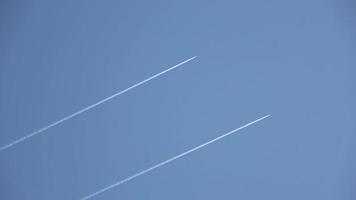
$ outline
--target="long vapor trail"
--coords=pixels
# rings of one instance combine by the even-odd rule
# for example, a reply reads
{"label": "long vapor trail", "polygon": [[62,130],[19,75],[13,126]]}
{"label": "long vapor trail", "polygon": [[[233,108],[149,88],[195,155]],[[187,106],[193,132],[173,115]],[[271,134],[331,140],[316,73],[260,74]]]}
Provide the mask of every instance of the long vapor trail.
{"label": "long vapor trail", "polygon": [[196,147],[186,151],[169,159],[159,163],[151,167],[137,173],[131,176],[121,180],[108,186],[101,189],[91,194],[80,199],[81,200],[86,200],[90,199],[107,191],[132,180],[138,177],[156,169],[176,160],[202,148],[208,145],[224,138],[234,133],[254,124],[270,116],[270,114],[255,120],[240,127],[224,134],[211,140]]}
{"label": "long vapor trail", "polygon": [[1,147],[0,148],[0,152],[5,150],[18,144],[39,134],[44,132],[49,129],[62,123],[77,116],[98,106],[110,100],[127,92],[156,78],[170,71],[179,67],[192,60],[196,58],[198,56],[193,56],[195,57],[190,58],[171,67],[146,79],[131,86],[110,96],[99,101],[82,109],[63,118],[44,127],[31,133],[12,142]]}

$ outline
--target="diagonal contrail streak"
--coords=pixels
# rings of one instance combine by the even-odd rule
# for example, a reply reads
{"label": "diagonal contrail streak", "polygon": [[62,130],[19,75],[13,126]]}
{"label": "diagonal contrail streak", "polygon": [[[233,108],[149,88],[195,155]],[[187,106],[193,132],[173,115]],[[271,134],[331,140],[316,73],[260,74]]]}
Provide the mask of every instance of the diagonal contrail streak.
{"label": "diagonal contrail streak", "polygon": [[170,71],[179,67],[192,60],[196,58],[198,56],[193,56],[195,57],[190,58],[171,67],[146,79],[131,86],[108,97],[101,100],[76,112],[69,115],[40,129],[33,132],[10,143],[1,147],[0,148],[0,152],[5,150],[30,138],[44,132],[45,131],[66,121],[81,114],[98,106],[110,100],[127,92],[158,77]]}
{"label": "diagonal contrail streak", "polygon": [[165,165],[175,160],[185,156],[206,146],[232,134],[243,129],[256,123],[270,116],[270,114],[255,120],[240,127],[224,134],[209,141],[189,150],[182,153],[162,162],[144,170],[137,173],[131,176],[121,180],[117,182],[99,190],[91,194],[80,199],[81,200],[87,200],[92,198],[113,188],[130,181],[138,177],[156,169]]}

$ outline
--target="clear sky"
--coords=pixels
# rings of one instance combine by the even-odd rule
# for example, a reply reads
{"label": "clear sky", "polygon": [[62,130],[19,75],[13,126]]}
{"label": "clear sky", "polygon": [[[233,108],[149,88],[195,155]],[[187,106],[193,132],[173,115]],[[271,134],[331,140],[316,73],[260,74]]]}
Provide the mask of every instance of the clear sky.
{"label": "clear sky", "polygon": [[98,107],[0,153],[0,199],[13,200],[76,200],[127,177],[265,115],[272,114],[269,118],[154,171],[102,194],[94,199],[162,200],[203,199],[286,200],[354,200],[356,196],[356,18],[356,4],[351,0],[310,0],[288,1],[283,0],[179,1],[62,0],[58,1],[46,0],[20,1],[2,0],[0,4],[0,147],[166,69],[186,59],[197,56],[193,61]]}

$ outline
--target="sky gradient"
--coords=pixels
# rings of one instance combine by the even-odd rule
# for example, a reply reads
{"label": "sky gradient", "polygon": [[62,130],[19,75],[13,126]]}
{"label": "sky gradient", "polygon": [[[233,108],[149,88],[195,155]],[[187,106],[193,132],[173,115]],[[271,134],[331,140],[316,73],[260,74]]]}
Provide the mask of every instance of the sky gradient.
{"label": "sky gradient", "polygon": [[15,200],[79,199],[109,185],[199,145],[267,114],[273,114],[269,118],[187,156],[100,195],[94,199],[162,200],[201,199],[207,200],[226,199],[354,200],[356,196],[356,28],[356,5],[352,0],[244,1],[118,1],[114,0],[92,1],[54,1],[50,0],[18,1],[3,0],[0,4],[0,147],[11,142],[179,63],[186,59],[197,56],[193,61],[66,122],[0,153],[0,199]]}

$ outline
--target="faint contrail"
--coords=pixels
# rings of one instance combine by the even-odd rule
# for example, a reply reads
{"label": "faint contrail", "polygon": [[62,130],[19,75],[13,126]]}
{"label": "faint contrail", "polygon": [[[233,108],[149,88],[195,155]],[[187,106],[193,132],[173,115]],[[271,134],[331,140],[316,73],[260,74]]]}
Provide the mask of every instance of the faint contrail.
{"label": "faint contrail", "polygon": [[147,82],[164,74],[196,58],[198,56],[194,56],[194,57],[188,59],[165,70],[146,79],[127,88],[110,96],[95,103],[80,110],[61,119],[49,125],[31,133],[12,142],[0,148],[0,152],[9,148],[30,138],[47,130],[68,120],[83,113],[96,107],[112,99],[129,91]]}
{"label": "faint contrail", "polygon": [[149,172],[167,164],[175,160],[185,156],[208,145],[217,141],[238,131],[247,127],[264,119],[270,116],[270,114],[265,116],[246,124],[238,128],[224,134],[216,138],[209,141],[189,150],[182,153],[162,162],[144,170],[124,179],[117,182],[97,191],[91,194],[80,199],[81,200],[87,200],[92,198],[111,189],[134,179]]}

